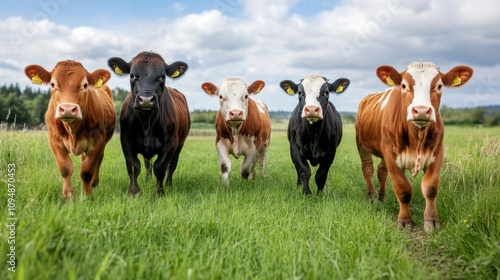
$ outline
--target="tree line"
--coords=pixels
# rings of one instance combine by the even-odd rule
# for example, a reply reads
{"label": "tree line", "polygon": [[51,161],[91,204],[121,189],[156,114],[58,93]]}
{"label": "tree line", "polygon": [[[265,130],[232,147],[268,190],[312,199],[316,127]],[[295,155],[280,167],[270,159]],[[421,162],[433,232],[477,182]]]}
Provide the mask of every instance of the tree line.
{"label": "tree line", "polygon": [[[44,117],[51,95],[49,89],[41,88],[34,89],[28,86],[23,89],[17,84],[4,84],[0,89],[0,122],[3,127],[13,127],[44,128]],[[500,126],[500,105],[471,108],[452,108],[443,105],[440,109],[441,114],[445,124],[450,125],[469,125]],[[195,110],[191,112],[191,119],[193,123],[201,123],[214,124],[217,111],[213,110]],[[121,88],[116,88],[112,90],[113,92],[113,99],[117,115],[117,129],[119,129],[119,116],[122,104],[129,91]],[[291,112],[281,111],[270,111],[271,119],[280,121],[287,120]],[[355,117],[355,113],[347,112],[341,112],[343,123],[354,123]]]}

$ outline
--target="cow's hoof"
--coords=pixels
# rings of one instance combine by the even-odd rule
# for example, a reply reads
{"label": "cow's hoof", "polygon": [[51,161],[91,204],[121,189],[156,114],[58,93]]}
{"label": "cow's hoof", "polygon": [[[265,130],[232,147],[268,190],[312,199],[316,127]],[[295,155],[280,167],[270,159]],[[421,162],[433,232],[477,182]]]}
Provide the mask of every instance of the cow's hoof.
{"label": "cow's hoof", "polygon": [[366,194],[366,198],[371,201],[373,201],[375,198],[375,193],[373,192],[367,192]]}
{"label": "cow's hoof", "polygon": [[440,222],[437,220],[432,220],[430,221],[424,221],[424,231],[429,234],[433,232],[436,232],[440,230]]}
{"label": "cow's hoof", "polygon": [[129,192],[129,196],[134,197],[138,196],[140,194],[140,190],[138,189],[130,189]]}
{"label": "cow's hoof", "polygon": [[63,204],[71,202],[75,202],[76,201],[76,197],[73,195],[71,196],[63,196],[61,200],[62,205]]}
{"label": "cow's hoof", "polygon": [[156,194],[158,197],[164,197],[165,193],[164,189],[162,187],[161,189],[157,189]]}
{"label": "cow's hoof", "polygon": [[412,221],[410,220],[406,221],[398,221],[398,229],[402,231],[411,231],[413,228]]}

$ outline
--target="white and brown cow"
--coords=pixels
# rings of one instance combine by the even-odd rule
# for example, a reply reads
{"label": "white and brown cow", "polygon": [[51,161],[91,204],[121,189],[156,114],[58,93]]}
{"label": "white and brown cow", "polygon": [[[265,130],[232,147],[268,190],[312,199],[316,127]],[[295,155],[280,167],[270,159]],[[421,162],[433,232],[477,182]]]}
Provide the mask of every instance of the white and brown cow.
{"label": "white and brown cow", "polygon": [[391,87],[384,91],[368,95],[360,102],[355,124],[357,145],[362,164],[362,170],[366,184],[366,190],[369,198],[373,198],[375,194],[375,189],[372,181],[373,169],[372,155],[382,158],[376,171],[380,183],[379,198],[384,199],[386,192],[386,182],[388,171],[391,176],[395,193],[399,202],[400,208],[398,219],[398,228],[411,227],[412,219],[408,208],[412,197],[412,185],[403,172],[408,169],[413,177],[420,171],[424,172],[421,184],[421,189],[426,201],[424,216],[424,230],[428,232],[440,229],[440,224],[436,206],[436,199],[438,192],[440,170],[443,159],[443,148],[444,126],[439,111],[443,87],[456,87],[464,85],[472,76],[473,70],[467,66],[458,66],[445,73],[441,73],[438,67],[431,63],[423,62],[413,62],[400,73],[391,66],[381,66],[377,68],[376,73],[380,80]]}
{"label": "white and brown cow", "polygon": [[220,163],[223,184],[228,185],[228,178],[231,167],[230,154],[237,158],[243,155],[244,160],[240,168],[240,173],[243,178],[253,180],[255,177],[255,168],[257,160],[260,160],[260,174],[264,175],[271,133],[271,126],[267,106],[262,102],[258,100],[250,98],[249,95],[258,93],[265,85],[264,81],[256,80],[248,87],[241,78],[231,77],[223,80],[219,87],[209,82],[203,83],[201,87],[206,93],[212,96],[218,96],[220,103],[220,109],[217,114],[215,123],[216,133],[216,147]]}

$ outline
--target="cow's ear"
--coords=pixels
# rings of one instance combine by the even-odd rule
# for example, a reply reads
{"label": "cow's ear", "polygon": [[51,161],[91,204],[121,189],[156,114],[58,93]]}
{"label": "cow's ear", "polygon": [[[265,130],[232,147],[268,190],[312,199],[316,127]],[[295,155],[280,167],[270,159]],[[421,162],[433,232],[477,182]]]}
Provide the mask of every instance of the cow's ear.
{"label": "cow's ear", "polygon": [[130,72],[130,63],[128,63],[122,59],[118,57],[113,57],[108,60],[108,65],[114,72],[115,73],[119,75],[129,74]]}
{"label": "cow's ear", "polygon": [[265,82],[260,80],[255,80],[249,87],[248,85],[247,92],[250,94],[256,94],[260,92],[264,87],[265,86]]}
{"label": "cow's ear", "polygon": [[339,78],[334,82],[330,84],[329,85],[329,89],[331,93],[335,92],[335,93],[339,94],[345,91],[349,85],[350,83],[350,81],[348,79],[344,78]]}
{"label": "cow's ear", "polygon": [[208,95],[217,95],[217,87],[213,84],[209,82],[206,82],[202,84],[201,87]]}
{"label": "cow's ear", "polygon": [[38,85],[44,84],[48,84],[50,82],[51,78],[51,73],[46,70],[41,66],[37,65],[30,65],[25,68],[25,73],[27,77],[31,79],[32,83]]}
{"label": "cow's ear", "polygon": [[289,80],[285,80],[281,82],[280,81],[280,86],[286,93],[290,95],[294,95],[296,94],[298,90],[298,86],[293,81]]}
{"label": "cow's ear", "polygon": [[110,78],[111,77],[111,73],[107,70],[103,69],[97,69],[92,73],[90,74],[89,83],[93,85],[93,87],[98,88],[102,87]]}
{"label": "cow's ear", "polygon": [[456,66],[445,74],[441,74],[442,76],[442,80],[445,86],[450,87],[458,87],[463,85],[464,84],[472,77],[473,73],[473,69],[467,66]]}
{"label": "cow's ear", "polygon": [[188,68],[188,65],[184,62],[180,61],[176,61],[178,62],[175,62],[170,65],[166,66],[166,70],[167,76],[168,76],[174,79],[179,77],[183,75]]}
{"label": "cow's ear", "polygon": [[401,74],[395,69],[391,66],[385,65],[378,67],[376,71],[376,74],[382,82],[390,86],[394,86],[400,84],[402,80]]}

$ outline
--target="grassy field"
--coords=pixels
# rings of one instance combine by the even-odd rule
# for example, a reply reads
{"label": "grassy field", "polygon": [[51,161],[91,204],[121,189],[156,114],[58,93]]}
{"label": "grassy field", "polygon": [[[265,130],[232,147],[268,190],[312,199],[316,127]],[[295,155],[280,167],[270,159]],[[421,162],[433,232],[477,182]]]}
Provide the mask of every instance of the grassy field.
{"label": "grassy field", "polygon": [[[144,173],[140,175],[141,195],[135,198],[128,197],[128,178],[118,136],[114,137],[107,147],[101,170],[101,181],[92,198],[83,196],[78,171],[72,176],[78,198],[73,202],[63,203],[61,199],[62,183],[44,132],[0,132],[0,220],[4,226],[0,228],[1,279],[500,279],[500,132],[498,128],[446,128],[445,157],[437,206],[443,229],[439,232],[427,236],[423,231],[423,214],[425,203],[418,184],[422,174],[413,179],[414,194],[411,206],[415,227],[410,233],[397,230],[396,221],[399,208],[393,192],[389,187],[385,202],[368,202],[365,198],[365,189],[354,139],[353,125],[345,126],[344,136],[323,193],[306,198],[296,186],[295,171],[290,159],[284,125],[280,124],[273,133],[266,176],[251,182],[241,180],[238,173],[241,160],[234,160],[229,189],[221,189],[219,165],[214,145],[213,130],[202,127],[194,128],[182,152],[172,188],[167,188],[165,197],[156,199],[153,180],[145,182]],[[9,271],[14,263],[16,272]]]}

